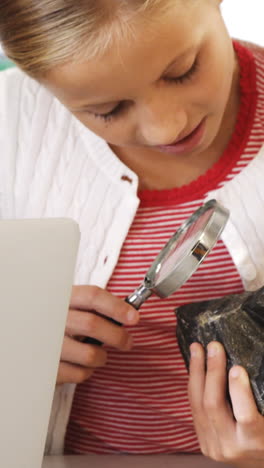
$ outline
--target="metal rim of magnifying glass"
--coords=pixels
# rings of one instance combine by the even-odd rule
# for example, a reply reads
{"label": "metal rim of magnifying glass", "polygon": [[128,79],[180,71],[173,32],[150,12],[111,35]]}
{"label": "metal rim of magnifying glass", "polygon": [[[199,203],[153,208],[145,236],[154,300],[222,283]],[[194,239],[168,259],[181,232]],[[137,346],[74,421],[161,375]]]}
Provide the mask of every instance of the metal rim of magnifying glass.
{"label": "metal rim of magnifying glass", "polygon": [[[218,202],[213,199],[207,202],[192,214],[181,226],[164,247],[149,269],[146,275],[143,283],[145,288],[149,289],[160,297],[165,298],[180,288],[191,276],[214,246],[219,238],[229,218],[229,211]],[[160,268],[163,259],[164,259],[180,237],[196,220],[209,210],[213,211],[202,231],[187,254],[178,262],[166,278],[157,284],[155,284],[155,277]]]}

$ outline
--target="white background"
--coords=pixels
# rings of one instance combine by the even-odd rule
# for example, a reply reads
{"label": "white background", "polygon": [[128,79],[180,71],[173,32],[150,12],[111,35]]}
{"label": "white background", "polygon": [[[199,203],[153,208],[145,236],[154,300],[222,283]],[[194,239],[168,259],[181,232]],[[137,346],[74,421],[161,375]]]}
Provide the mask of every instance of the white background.
{"label": "white background", "polygon": [[264,0],[223,0],[222,7],[222,11],[225,22],[232,37],[246,40],[260,44],[264,46]]}

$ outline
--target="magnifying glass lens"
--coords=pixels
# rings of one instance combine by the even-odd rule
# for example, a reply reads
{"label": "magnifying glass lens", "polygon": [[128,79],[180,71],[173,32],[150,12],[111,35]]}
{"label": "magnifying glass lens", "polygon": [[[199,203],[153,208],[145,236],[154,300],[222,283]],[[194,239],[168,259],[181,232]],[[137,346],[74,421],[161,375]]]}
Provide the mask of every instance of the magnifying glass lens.
{"label": "magnifying glass lens", "polygon": [[155,284],[158,284],[168,277],[171,273],[185,258],[189,254],[199,241],[204,230],[208,222],[212,215],[214,210],[210,209],[211,210],[206,211],[191,224],[182,229],[182,232],[176,236],[174,242],[172,237],[171,243],[171,247],[166,254],[162,260],[157,268],[155,279]]}

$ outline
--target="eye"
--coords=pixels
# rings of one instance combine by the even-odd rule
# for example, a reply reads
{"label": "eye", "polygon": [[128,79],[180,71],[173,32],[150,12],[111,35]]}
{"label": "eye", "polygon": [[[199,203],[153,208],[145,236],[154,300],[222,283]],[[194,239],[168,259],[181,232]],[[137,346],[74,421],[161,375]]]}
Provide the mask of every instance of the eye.
{"label": "eye", "polygon": [[193,63],[191,67],[189,68],[187,72],[186,72],[180,76],[176,77],[169,77],[165,78],[165,80],[171,82],[179,84],[181,84],[191,79],[196,72],[197,72],[198,66],[198,59],[196,58]]}
{"label": "eye", "polygon": [[96,118],[97,118],[101,119],[105,121],[109,121],[115,117],[119,116],[122,112],[124,109],[124,102],[120,102],[118,105],[109,112],[104,114],[99,114],[95,113],[91,114]]}

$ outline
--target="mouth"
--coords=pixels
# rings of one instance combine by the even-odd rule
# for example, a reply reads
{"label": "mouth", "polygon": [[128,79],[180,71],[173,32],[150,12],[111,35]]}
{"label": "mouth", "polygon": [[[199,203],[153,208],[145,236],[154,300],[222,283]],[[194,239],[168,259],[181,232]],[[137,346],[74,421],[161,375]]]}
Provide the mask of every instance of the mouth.
{"label": "mouth", "polygon": [[154,147],[160,151],[176,154],[183,153],[191,150],[198,146],[202,139],[204,134],[205,128],[205,123],[206,119],[204,118],[191,132],[184,136],[176,139],[175,142],[168,145],[159,145]]}

